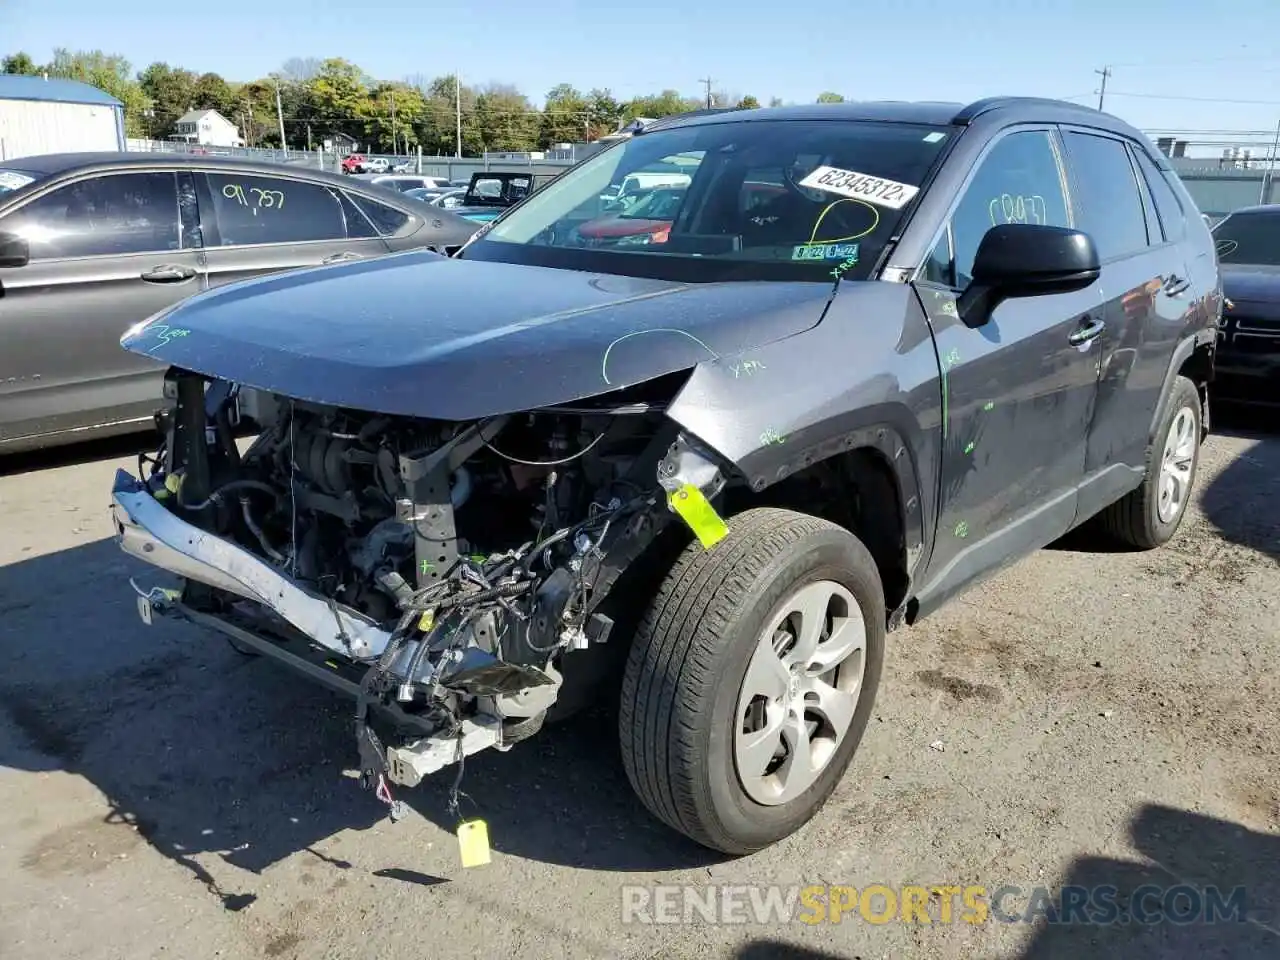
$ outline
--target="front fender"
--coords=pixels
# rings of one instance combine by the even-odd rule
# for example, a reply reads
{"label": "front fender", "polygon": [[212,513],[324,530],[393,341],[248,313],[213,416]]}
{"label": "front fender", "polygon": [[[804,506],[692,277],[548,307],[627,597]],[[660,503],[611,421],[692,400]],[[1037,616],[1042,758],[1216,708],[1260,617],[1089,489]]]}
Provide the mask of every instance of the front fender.
{"label": "front fender", "polygon": [[936,521],[936,495],[941,423],[941,397],[936,353],[923,311],[907,285],[870,282],[842,284],[822,322],[809,330],[761,348],[700,364],[667,410],[668,416],[690,435],[735,466],[753,490],[760,491],[811,465],[849,450],[871,449],[884,458],[897,480],[910,576],[927,560]]}

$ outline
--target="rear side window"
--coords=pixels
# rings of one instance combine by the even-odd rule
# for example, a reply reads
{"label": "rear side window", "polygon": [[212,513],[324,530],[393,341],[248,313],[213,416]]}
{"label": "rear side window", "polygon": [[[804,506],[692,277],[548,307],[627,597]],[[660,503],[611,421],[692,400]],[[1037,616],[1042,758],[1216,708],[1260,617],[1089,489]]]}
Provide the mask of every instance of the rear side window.
{"label": "rear side window", "polygon": [[234,245],[302,242],[347,239],[347,232],[342,207],[337,197],[321,185],[282,178],[234,174],[208,173],[208,179],[212,194],[221,243],[225,246]]}
{"label": "rear side window", "polygon": [[399,210],[382,203],[358,194],[351,194],[352,199],[366,214],[383,236],[391,236],[400,230],[409,220],[409,215]]}
{"label": "rear side window", "polygon": [[0,229],[19,234],[29,240],[31,259],[36,260],[172,251],[180,249],[179,204],[174,172],[110,174],[70,183],[32,201],[0,221]]}
{"label": "rear side window", "polygon": [[1101,260],[1109,260],[1138,252],[1148,247],[1147,226],[1141,197],[1133,168],[1124,143],[1110,138],[1068,131],[1064,138],[1080,196],[1078,206],[1080,228],[1092,236]]}
{"label": "rear side window", "polygon": [[1135,147],[1134,152],[1142,175],[1154,200],[1162,234],[1166,241],[1175,242],[1184,238],[1186,231],[1185,214],[1175,194],[1164,173],[1160,171],[1144,150]]}

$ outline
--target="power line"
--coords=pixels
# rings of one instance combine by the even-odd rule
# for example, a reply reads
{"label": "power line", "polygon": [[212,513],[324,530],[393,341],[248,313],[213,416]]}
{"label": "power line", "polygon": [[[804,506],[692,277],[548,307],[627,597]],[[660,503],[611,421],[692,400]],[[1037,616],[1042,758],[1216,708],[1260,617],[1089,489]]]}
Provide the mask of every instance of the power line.
{"label": "power line", "polygon": [[1102,76],[1101,86],[1098,92],[1099,95],[1098,106],[1099,111],[1103,110],[1107,82],[1112,73],[1110,65],[1104,65],[1104,69],[1093,71]]}
{"label": "power line", "polygon": [[1189,96],[1152,94],[1131,92],[1109,91],[1110,95],[1124,97],[1219,104],[1251,105],[1264,106],[1280,106],[1280,101]]}
{"label": "power line", "polygon": [[705,100],[707,109],[711,109],[714,105],[712,91],[713,78],[709,76],[698,81],[706,87],[706,96]]}

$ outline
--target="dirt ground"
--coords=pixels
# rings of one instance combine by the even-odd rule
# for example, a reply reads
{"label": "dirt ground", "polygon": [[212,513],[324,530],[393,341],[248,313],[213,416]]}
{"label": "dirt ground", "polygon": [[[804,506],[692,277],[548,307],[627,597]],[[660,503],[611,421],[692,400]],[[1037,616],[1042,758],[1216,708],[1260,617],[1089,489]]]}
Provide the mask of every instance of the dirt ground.
{"label": "dirt ground", "polygon": [[[856,761],[824,812],[796,836],[751,858],[725,861],[687,843],[650,819],[627,787],[606,712],[543,731],[534,741],[466,763],[464,812],[488,820],[493,863],[462,870],[445,797],[449,777],[402,794],[414,811],[397,825],[342,771],[354,758],[349,703],[261,660],[243,659],[218,638],[166,620],[149,629],[138,621],[128,578],[153,579],[113,545],[106,508],[111,478],[127,447],[118,443],[0,464],[0,956],[6,959],[425,957],[825,958],[1277,957],[1280,945],[1280,432],[1255,417],[1219,431],[1204,449],[1195,510],[1172,545],[1150,554],[1096,552],[1080,539],[1040,552],[918,626],[893,635],[876,715]],[[1082,925],[873,923],[854,915],[837,924],[623,924],[624,885],[872,885],[1036,885],[1245,887],[1249,914],[1243,922]]]}

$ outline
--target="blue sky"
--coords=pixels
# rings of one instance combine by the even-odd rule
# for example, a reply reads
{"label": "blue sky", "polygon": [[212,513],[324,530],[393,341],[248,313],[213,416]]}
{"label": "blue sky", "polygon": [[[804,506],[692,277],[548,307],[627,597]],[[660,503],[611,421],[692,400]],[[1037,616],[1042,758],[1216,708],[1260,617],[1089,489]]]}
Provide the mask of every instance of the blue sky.
{"label": "blue sky", "polygon": [[1028,0],[898,0],[882,5],[844,1],[792,5],[766,0],[611,0],[494,0],[473,4],[372,0],[357,4],[320,0],[237,0],[184,4],[166,0],[0,0],[0,51],[25,50],[41,61],[58,45],[122,53],[139,69],[155,59],[244,81],[266,74],[291,56],[342,56],[383,80],[461,71],[465,82],[510,81],[539,102],[548,89],[562,80],[584,88],[607,85],[620,99],[669,86],[697,96],[706,75],[728,92],[806,102],[828,88],[856,98],[971,100],[999,92],[1071,98],[1097,105],[1098,67],[1113,64],[1106,108],[1145,129],[1274,131],[1280,116],[1280,4],[1273,0],[1239,0],[1218,6],[1198,0],[1062,0],[1037,6]]}

